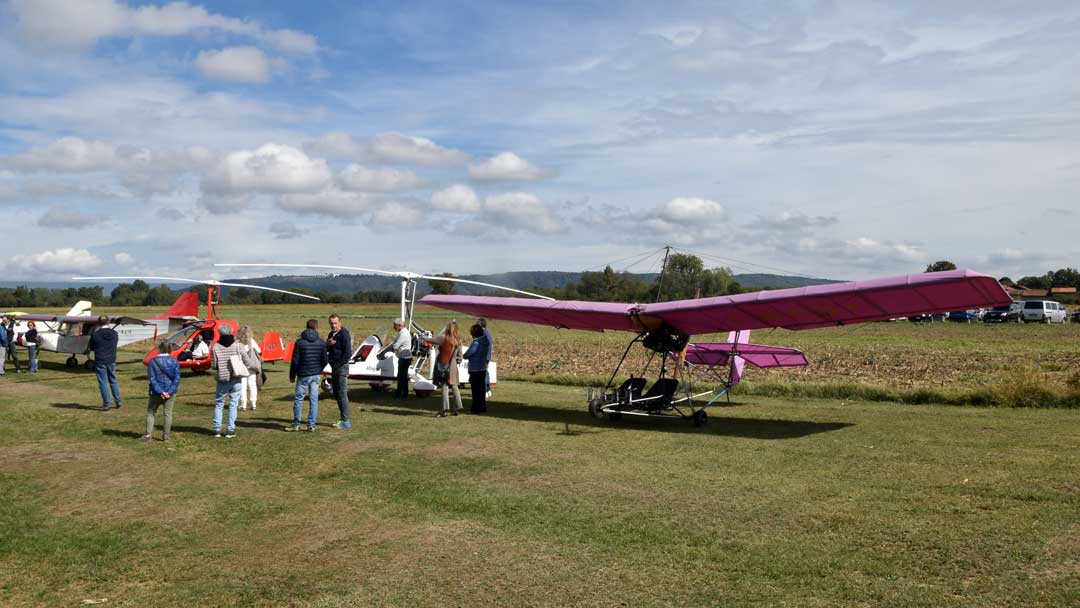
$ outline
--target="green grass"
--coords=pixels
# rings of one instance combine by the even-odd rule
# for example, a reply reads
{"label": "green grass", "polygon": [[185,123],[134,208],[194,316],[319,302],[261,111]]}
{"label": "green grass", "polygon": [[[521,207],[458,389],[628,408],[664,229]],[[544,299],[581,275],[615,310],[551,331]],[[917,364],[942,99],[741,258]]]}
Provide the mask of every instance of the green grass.
{"label": "green grass", "polygon": [[[399,404],[364,387],[354,387],[354,430],[293,434],[280,431],[291,417],[291,397],[283,365],[273,366],[257,412],[241,412],[235,441],[209,436],[213,382],[207,375],[183,377],[171,443],[143,444],[145,379],[138,349],[122,351],[120,374],[126,405],[121,411],[102,413],[92,373],[62,369],[62,356],[47,355],[41,374],[0,377],[0,409],[8,423],[0,427],[0,606],[78,605],[83,599],[109,599],[108,606],[613,606],[1073,606],[1080,601],[1080,409],[955,407],[876,401],[873,384],[815,393],[806,382],[798,400],[769,395],[753,375],[730,406],[713,409],[704,430],[676,420],[593,421],[585,412],[583,383],[567,374],[556,385],[504,380],[496,389],[490,415],[436,419],[434,398]],[[867,333],[833,334],[833,352],[858,350],[854,340],[878,343],[878,357],[899,357],[926,332],[894,323]],[[324,317],[326,309],[241,309],[236,315],[262,328],[293,328],[308,315]],[[497,345],[528,343],[531,329],[495,325]],[[945,349],[964,348],[980,357],[981,345],[953,346],[967,334],[944,326]],[[594,348],[597,335],[560,334],[579,348]],[[336,420],[336,406],[324,395],[319,423]],[[881,383],[882,398],[905,388]]]}

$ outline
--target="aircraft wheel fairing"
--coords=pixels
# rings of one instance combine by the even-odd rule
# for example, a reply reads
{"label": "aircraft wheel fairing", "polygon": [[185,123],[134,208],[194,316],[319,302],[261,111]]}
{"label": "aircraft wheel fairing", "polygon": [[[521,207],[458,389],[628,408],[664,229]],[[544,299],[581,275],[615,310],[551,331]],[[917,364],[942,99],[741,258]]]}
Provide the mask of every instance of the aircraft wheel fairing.
{"label": "aircraft wheel fairing", "polygon": [[707,413],[703,410],[699,410],[693,413],[692,422],[695,427],[704,427],[707,423]]}
{"label": "aircraft wheel fairing", "polygon": [[65,362],[65,366],[68,368],[74,368],[78,366],[78,362],[76,357],[72,354]]}
{"label": "aircraft wheel fairing", "polygon": [[588,406],[589,412],[592,417],[598,419],[603,419],[604,415],[602,408],[605,401],[599,398],[595,398],[589,401]]}

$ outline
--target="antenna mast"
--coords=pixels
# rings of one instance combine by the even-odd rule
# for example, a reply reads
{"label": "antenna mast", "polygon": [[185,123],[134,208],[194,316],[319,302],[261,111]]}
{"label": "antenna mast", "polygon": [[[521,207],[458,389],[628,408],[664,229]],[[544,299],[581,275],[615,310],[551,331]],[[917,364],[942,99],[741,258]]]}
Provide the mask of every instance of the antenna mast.
{"label": "antenna mast", "polygon": [[656,296],[656,301],[659,302],[661,297],[663,282],[666,270],[666,267],[672,246],[668,245],[664,247],[665,253],[660,275],[658,279],[658,288]]}

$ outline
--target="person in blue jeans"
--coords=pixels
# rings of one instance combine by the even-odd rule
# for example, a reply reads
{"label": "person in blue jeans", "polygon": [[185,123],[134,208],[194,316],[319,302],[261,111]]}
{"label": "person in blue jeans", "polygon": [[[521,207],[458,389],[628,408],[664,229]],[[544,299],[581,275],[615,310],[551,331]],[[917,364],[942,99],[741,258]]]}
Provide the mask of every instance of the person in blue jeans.
{"label": "person in blue jeans", "polygon": [[122,406],[120,392],[116,377],[116,358],[118,339],[118,335],[116,331],[107,325],[110,319],[103,314],[98,320],[101,326],[91,335],[88,349],[94,353],[94,367],[99,389],[102,399],[102,411],[108,411],[110,407],[109,397],[111,392],[114,406],[117,410]]}
{"label": "person in blue jeans", "polygon": [[230,439],[235,437],[235,426],[238,406],[241,390],[241,377],[234,374],[229,362],[233,355],[240,356],[239,345],[235,342],[232,327],[225,323],[219,323],[218,328],[219,339],[211,351],[211,368],[216,374],[215,404],[212,425],[215,438],[221,438],[223,411],[225,398],[229,397],[229,411],[225,437]]}
{"label": "person in blue jeans", "polygon": [[307,321],[306,328],[294,345],[289,374],[290,381],[295,382],[293,421],[286,431],[298,431],[300,427],[303,401],[306,395],[310,402],[307,423],[307,431],[314,431],[316,427],[318,408],[318,393],[321,374],[329,362],[326,343],[318,335],[318,322],[313,319]]}
{"label": "person in blue jeans", "polygon": [[38,363],[36,355],[38,344],[38,332],[34,321],[29,321],[27,326],[28,330],[24,335],[28,356],[30,373],[37,373],[38,369]]}

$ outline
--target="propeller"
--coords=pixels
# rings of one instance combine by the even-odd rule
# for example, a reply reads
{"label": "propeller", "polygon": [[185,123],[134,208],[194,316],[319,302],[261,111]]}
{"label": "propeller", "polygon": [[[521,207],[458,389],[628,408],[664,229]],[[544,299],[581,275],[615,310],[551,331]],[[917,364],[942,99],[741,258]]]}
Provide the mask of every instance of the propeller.
{"label": "propeller", "polygon": [[303,264],[272,264],[250,263],[224,263],[214,265],[220,267],[271,267],[304,268],[346,270],[394,276],[409,280],[423,279],[454,282],[474,285],[507,291],[546,300],[554,300],[550,297],[520,290],[492,284],[452,277],[445,277],[419,274],[405,271],[394,271],[346,266]]}
{"label": "propeller", "polygon": [[99,276],[97,277],[70,277],[74,281],[106,280],[110,281],[119,280],[169,281],[172,282],[183,282],[197,284],[203,284],[218,287],[243,287],[276,292],[303,298],[319,301],[319,298],[312,296],[280,289],[248,284],[225,282],[210,279],[204,280],[198,280],[185,278],[171,277],[127,276]]}

